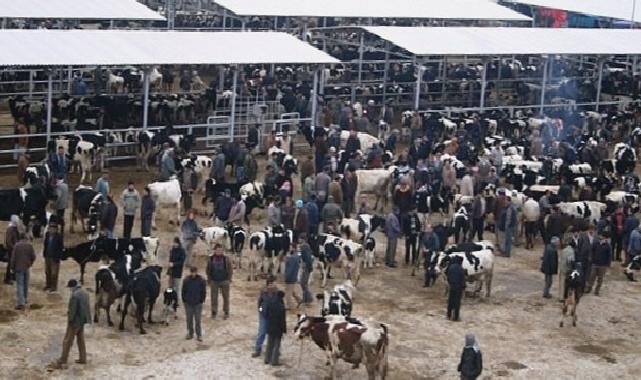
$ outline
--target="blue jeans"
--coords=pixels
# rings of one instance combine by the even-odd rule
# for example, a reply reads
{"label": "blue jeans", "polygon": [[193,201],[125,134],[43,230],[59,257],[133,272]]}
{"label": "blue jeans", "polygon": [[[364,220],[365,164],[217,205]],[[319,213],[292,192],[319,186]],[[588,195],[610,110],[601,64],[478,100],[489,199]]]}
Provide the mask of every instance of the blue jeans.
{"label": "blue jeans", "polygon": [[16,283],[16,298],[18,306],[22,306],[26,305],[27,301],[30,273],[28,268],[26,271],[15,271]]}
{"label": "blue jeans", "polygon": [[105,229],[104,231],[107,238],[110,239],[114,239],[114,232],[113,230]]}
{"label": "blue jeans", "polygon": [[255,350],[257,352],[261,352],[263,343],[264,343],[266,335],[266,321],[265,319],[259,311],[258,315],[259,317],[259,321],[258,334],[256,339]]}
{"label": "blue jeans", "polygon": [[309,303],[313,302],[313,297],[308,285],[309,281],[310,274],[311,274],[307,269],[303,269],[299,280],[302,292],[302,297],[303,303]]}
{"label": "blue jeans", "polygon": [[514,232],[514,228],[513,227],[509,227],[505,230],[504,234],[503,255],[509,257],[511,254],[512,240]]}

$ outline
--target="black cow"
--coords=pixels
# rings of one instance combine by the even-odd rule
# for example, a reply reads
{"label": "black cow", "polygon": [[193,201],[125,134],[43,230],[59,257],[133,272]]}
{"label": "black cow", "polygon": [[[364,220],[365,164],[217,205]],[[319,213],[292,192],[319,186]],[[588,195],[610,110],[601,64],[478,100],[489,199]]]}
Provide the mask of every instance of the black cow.
{"label": "black cow", "polygon": [[217,196],[225,192],[228,188],[232,194],[239,194],[241,187],[248,182],[234,183],[224,183],[218,182],[212,178],[208,178],[205,183],[205,195],[202,200],[202,204],[205,205],[208,200],[214,202]]}
{"label": "black cow", "polygon": [[166,288],[163,294],[163,303],[164,307],[163,312],[163,320],[166,326],[169,326],[169,320],[171,315],[176,316],[178,305],[178,300],[179,296],[175,289],[171,288]]}
{"label": "black cow", "polygon": [[150,266],[134,274],[132,278],[129,286],[125,295],[124,307],[122,311],[121,321],[119,329],[124,331],[124,322],[127,312],[129,306],[133,300],[136,306],[136,313],[137,325],[141,334],[147,334],[143,326],[145,308],[148,307],[148,312],[147,323],[153,324],[152,315],[153,307],[160,293],[160,281],[162,268],[159,266]]}
{"label": "black cow", "polygon": [[51,186],[52,178],[53,173],[52,173],[51,169],[47,163],[40,164],[35,164],[29,165],[26,169],[24,173],[23,181],[23,185],[34,186],[38,184],[45,186]]}
{"label": "black cow", "polygon": [[[102,194],[89,187],[79,186],[74,192],[72,207],[72,222],[69,230],[73,233],[76,222],[80,217],[83,232],[90,234],[90,236],[95,237],[98,232],[98,223],[105,200]],[[85,225],[85,218],[89,218],[89,223]]]}
{"label": "black cow", "polygon": [[20,216],[23,223],[26,227],[28,231],[31,230],[30,225],[32,220],[38,225],[43,226],[47,224],[46,208],[48,201],[47,193],[45,187],[39,184],[37,184],[32,187],[27,189],[23,188],[14,189],[0,190],[0,220],[9,221],[12,215],[16,215]]}
{"label": "black cow", "polygon": [[98,270],[95,275],[96,293],[94,308],[94,323],[99,323],[100,308],[105,309],[109,326],[113,326],[113,323],[110,317],[110,308],[117,298],[123,297],[123,285],[117,281],[111,268],[103,267]]}

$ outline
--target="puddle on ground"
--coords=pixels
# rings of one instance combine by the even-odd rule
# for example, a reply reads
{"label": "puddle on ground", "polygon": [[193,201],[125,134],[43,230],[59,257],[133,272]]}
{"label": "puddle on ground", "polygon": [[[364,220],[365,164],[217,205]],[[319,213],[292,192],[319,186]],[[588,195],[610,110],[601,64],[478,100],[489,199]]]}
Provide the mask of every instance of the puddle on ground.
{"label": "puddle on ground", "polygon": [[509,375],[509,371],[505,370],[499,370],[495,372],[498,377],[505,377]]}
{"label": "puddle on ground", "polygon": [[19,313],[14,310],[4,309],[0,311],[0,323],[6,323],[11,322],[17,319],[18,318],[18,314]]}
{"label": "puddle on ground", "polygon": [[585,345],[573,346],[574,350],[578,352],[591,354],[600,355],[608,354],[609,353],[607,349],[601,346],[591,345],[592,344],[589,344]]}
{"label": "puddle on ground", "polygon": [[520,370],[528,368],[527,366],[521,363],[513,361],[510,361],[502,363],[509,369],[514,370]]}
{"label": "puddle on ground", "polygon": [[45,307],[41,304],[31,304],[30,306],[29,304],[29,309],[32,310],[39,310],[44,308]]}
{"label": "puddle on ground", "polygon": [[209,345],[201,344],[197,344],[196,347],[196,351],[205,351],[209,349],[210,347]]}

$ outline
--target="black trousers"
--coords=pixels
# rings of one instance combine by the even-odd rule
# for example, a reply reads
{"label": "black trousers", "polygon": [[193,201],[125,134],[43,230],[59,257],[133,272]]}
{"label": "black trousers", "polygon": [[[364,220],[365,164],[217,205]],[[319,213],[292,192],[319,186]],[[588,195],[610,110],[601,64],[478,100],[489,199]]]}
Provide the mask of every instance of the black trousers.
{"label": "black trousers", "polygon": [[405,239],[405,264],[408,264],[410,261],[411,256],[411,263],[414,264],[418,258],[418,254],[417,245],[418,235],[408,235]]}
{"label": "black trousers", "polygon": [[612,236],[612,250],[614,258],[617,262],[621,260],[621,252],[623,248],[622,235],[621,235],[614,233]]}
{"label": "black trousers", "polygon": [[185,216],[192,207],[192,192],[190,191],[184,191],[182,193],[184,210]]}
{"label": "black trousers", "polygon": [[472,241],[475,234],[476,234],[479,241],[483,240],[484,220],[484,218],[476,218],[472,220],[472,227],[471,231],[469,235],[469,240]]}
{"label": "black trousers", "polygon": [[448,298],[447,317],[453,320],[459,320],[460,313],[460,309],[461,301],[463,290],[458,290],[450,289]]}
{"label": "black trousers", "polygon": [[131,238],[131,232],[133,227],[134,221],[134,215],[124,215],[124,229],[123,236],[126,240]]}
{"label": "black trousers", "polygon": [[64,218],[65,210],[66,209],[60,209],[56,211],[56,214],[59,227],[60,226],[59,230],[62,237],[64,238],[65,222]]}

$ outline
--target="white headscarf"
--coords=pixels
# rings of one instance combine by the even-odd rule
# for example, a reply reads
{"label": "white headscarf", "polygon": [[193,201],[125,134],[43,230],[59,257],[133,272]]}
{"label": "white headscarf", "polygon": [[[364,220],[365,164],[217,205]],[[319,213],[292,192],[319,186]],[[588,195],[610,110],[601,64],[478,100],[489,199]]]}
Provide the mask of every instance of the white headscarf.
{"label": "white headscarf", "polygon": [[471,333],[467,333],[465,337],[465,347],[471,347],[476,351],[474,352],[479,352],[480,348],[474,334]]}
{"label": "white headscarf", "polygon": [[16,214],[12,215],[11,214],[9,225],[9,227],[17,227],[19,222],[19,218],[18,215],[14,215]]}

